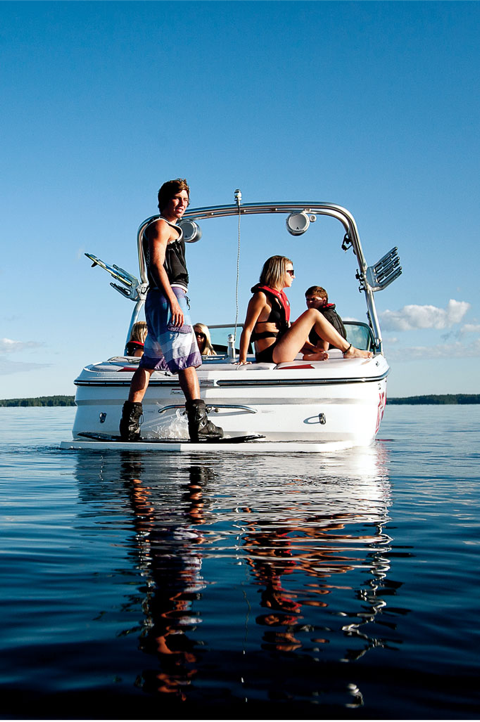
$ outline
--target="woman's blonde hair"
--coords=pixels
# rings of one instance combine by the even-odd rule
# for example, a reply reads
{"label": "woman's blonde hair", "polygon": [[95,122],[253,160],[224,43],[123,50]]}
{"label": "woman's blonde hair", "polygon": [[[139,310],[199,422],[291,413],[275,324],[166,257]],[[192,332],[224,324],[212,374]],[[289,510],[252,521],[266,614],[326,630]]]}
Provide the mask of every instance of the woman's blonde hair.
{"label": "woman's blonde hair", "polygon": [[194,324],[194,331],[200,330],[200,331],[205,337],[205,345],[201,355],[209,356],[212,355],[217,355],[212,345],[211,340],[209,329],[205,324],[199,323]]}
{"label": "woman's blonde hair", "polygon": [[129,341],[135,341],[143,344],[146,338],[147,334],[147,326],[146,322],[141,321],[137,322],[133,325]]}
{"label": "woman's blonde hair", "polygon": [[260,285],[264,285],[274,289],[277,286],[282,285],[282,281],[286,273],[286,265],[293,262],[286,257],[277,255],[271,257],[265,262],[261,272],[259,281]]}

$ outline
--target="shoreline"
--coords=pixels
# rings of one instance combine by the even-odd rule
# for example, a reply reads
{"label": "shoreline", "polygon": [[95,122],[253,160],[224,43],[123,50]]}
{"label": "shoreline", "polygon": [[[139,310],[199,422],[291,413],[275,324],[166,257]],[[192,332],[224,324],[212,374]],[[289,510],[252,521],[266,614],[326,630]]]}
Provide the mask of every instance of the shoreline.
{"label": "shoreline", "polygon": [[[387,398],[387,405],[463,405],[480,404],[480,394],[444,394],[440,395],[430,394],[428,395]],[[75,397],[67,395],[56,395],[52,396],[46,396],[23,398],[0,399],[0,407],[62,407],[75,406]]]}

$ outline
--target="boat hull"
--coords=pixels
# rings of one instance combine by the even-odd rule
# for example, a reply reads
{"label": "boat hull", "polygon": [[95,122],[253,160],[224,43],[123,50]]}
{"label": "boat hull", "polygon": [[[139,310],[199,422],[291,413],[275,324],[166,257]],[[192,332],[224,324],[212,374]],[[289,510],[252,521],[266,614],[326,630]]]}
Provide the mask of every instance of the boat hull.
{"label": "boat hull", "polygon": [[[226,437],[261,434],[265,440],[252,442],[254,448],[266,448],[265,444],[284,444],[287,452],[293,442],[298,442],[315,451],[324,449],[326,444],[341,442],[350,446],[364,446],[372,443],[378,430],[385,406],[388,366],[382,354],[370,359],[345,359],[333,355],[328,361],[311,363],[296,361],[289,364],[255,364],[239,367],[224,359],[203,364],[198,373],[202,398],[210,409],[210,418],[223,429]],[[82,440],[81,433],[117,435],[122,407],[128,395],[131,378],[136,367],[130,358],[116,358],[104,363],[86,367],[76,381],[77,387],[76,399],[77,409],[72,437],[86,448],[102,442]],[[153,449],[159,450],[158,439],[167,440],[166,450],[173,451],[172,440],[192,451],[193,445],[188,442],[187,420],[184,411],[184,398],[176,377],[162,372],[154,372],[143,402],[142,445],[151,443]],[[245,445],[238,444],[238,450],[246,450]],[[227,451],[227,445],[223,443],[222,450]],[[119,442],[112,442],[116,449]]]}

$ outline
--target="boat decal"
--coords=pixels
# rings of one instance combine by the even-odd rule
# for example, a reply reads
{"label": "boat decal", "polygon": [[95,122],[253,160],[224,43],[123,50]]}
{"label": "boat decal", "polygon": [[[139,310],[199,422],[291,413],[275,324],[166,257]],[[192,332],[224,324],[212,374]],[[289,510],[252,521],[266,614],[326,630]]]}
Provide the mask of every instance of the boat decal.
{"label": "boat decal", "polygon": [[301,364],[303,365],[283,366],[282,365],[282,370],[284,370],[289,369],[287,370],[296,369],[314,369],[315,367],[310,364]]}
{"label": "boat decal", "polygon": [[379,398],[377,416],[377,420],[376,425],[375,434],[378,432],[384,413],[386,405],[386,391],[379,391]]}

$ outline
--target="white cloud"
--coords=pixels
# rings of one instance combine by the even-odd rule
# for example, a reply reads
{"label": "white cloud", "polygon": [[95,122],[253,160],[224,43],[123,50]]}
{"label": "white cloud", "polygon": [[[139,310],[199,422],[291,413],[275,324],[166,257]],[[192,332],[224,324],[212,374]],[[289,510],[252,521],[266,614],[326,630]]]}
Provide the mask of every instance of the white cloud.
{"label": "white cloud", "polygon": [[412,347],[394,348],[390,349],[388,341],[385,342],[385,353],[388,361],[411,361],[420,360],[464,358],[480,357],[480,339],[477,339],[474,343],[467,345],[458,342],[427,347]]}
{"label": "white cloud", "polygon": [[11,339],[6,338],[2,338],[0,341],[0,353],[10,353],[19,352],[28,349],[33,348],[37,348],[43,345],[39,343],[31,341],[24,342],[20,341],[16,341]]}
{"label": "white cloud", "polygon": [[480,333],[480,324],[466,324],[462,327],[461,332],[462,334],[471,333]]}
{"label": "white cloud", "polygon": [[393,311],[387,310],[379,314],[383,331],[406,331],[418,329],[446,329],[461,322],[464,316],[471,307],[469,303],[451,299],[448,303],[446,308],[442,309],[431,305],[408,305],[397,311]]}
{"label": "white cloud", "polygon": [[0,358],[0,376],[8,375],[32,371],[38,371],[45,368],[49,367],[53,364],[28,363],[24,362],[11,361],[7,362],[6,360]]}

